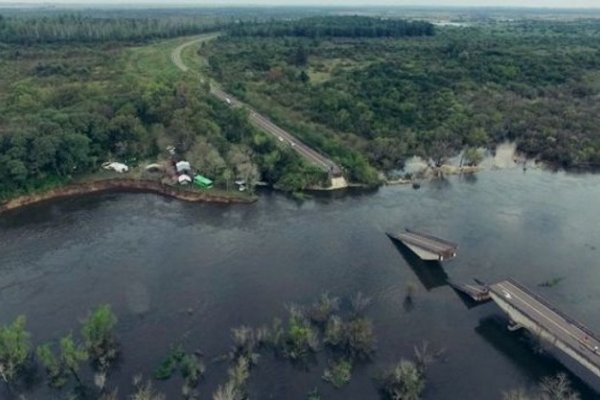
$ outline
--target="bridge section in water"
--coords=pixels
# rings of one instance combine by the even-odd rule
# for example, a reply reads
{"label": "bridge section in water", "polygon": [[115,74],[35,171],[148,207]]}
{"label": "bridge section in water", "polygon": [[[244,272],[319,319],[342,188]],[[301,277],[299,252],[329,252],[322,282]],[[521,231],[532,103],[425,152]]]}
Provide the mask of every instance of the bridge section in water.
{"label": "bridge section in water", "polygon": [[581,323],[576,321],[557,309],[546,300],[512,279],[489,285],[489,293],[492,299],[511,319],[511,330],[525,328],[542,340],[558,348],[598,378],[600,378],[600,338],[588,328]]}

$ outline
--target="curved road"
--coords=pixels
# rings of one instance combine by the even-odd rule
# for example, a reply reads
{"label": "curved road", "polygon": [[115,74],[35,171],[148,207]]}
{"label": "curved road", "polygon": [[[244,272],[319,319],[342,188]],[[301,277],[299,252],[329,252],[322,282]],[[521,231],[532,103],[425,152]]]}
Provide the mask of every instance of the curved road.
{"label": "curved road", "polygon": [[[256,127],[272,135],[278,139],[281,144],[289,146],[304,158],[314,165],[329,173],[332,178],[332,185],[329,189],[340,189],[348,186],[346,181],[341,172],[341,168],[334,162],[303,143],[287,131],[281,128],[274,123],[267,117],[259,113],[251,107],[219,88],[218,85],[211,82],[210,87],[211,94],[235,108],[246,108],[249,112],[249,121]],[[183,72],[191,70],[183,61],[181,55],[182,51],[186,48],[202,42],[216,38],[219,34],[213,34],[200,37],[180,45],[174,49],[171,55],[172,62]]]}

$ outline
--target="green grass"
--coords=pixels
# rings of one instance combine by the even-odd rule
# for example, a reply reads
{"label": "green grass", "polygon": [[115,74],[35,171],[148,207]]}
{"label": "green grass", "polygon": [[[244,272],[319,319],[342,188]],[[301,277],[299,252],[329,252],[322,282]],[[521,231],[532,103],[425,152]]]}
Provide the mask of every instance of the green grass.
{"label": "green grass", "polygon": [[123,66],[123,77],[126,79],[132,78],[145,83],[161,80],[176,80],[183,72],[174,65],[171,59],[171,53],[174,48],[183,43],[192,39],[194,37],[186,37],[170,40],[157,42],[147,45],[126,49],[122,60]]}
{"label": "green grass", "polygon": [[182,54],[182,59],[185,64],[189,67],[191,71],[195,71],[203,75],[207,77],[208,67],[209,69],[208,62],[205,58],[198,54],[198,50],[202,44],[202,42],[208,42],[217,38],[220,35],[217,33],[200,36],[204,40],[193,45],[187,47],[183,49]]}

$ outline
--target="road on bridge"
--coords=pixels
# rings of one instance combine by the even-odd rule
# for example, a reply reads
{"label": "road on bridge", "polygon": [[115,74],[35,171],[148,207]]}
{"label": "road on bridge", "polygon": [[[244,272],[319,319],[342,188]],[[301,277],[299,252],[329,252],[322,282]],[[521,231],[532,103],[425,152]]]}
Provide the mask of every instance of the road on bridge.
{"label": "road on bridge", "polygon": [[533,293],[518,283],[511,280],[501,282],[490,285],[490,291],[515,308],[534,322],[539,326],[548,332],[585,358],[595,366],[600,367],[600,339],[594,335],[591,331],[580,323],[573,320],[561,312],[557,310],[546,301]]}
{"label": "road on bridge", "polygon": [[[290,133],[276,125],[267,117],[262,115],[252,108],[219,88],[217,84],[210,82],[210,88],[211,94],[223,101],[232,107],[243,108],[249,111],[249,121],[258,128],[274,136],[283,145],[289,146],[309,162],[330,174],[333,178],[332,181],[332,188],[339,189],[347,186],[347,183],[343,177],[341,169],[335,162],[306,145],[299,140]],[[219,36],[214,34],[210,36],[204,36],[182,44],[173,50],[171,57],[172,61],[178,68],[184,72],[189,71],[189,67],[182,60],[181,54],[184,49],[207,40],[211,40]]]}

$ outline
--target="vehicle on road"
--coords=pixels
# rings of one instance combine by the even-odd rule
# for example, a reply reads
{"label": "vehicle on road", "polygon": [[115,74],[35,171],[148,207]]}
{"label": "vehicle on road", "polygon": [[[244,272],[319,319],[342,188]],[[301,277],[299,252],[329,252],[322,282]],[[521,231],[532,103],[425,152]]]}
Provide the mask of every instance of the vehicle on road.
{"label": "vehicle on road", "polygon": [[280,136],[279,135],[278,139],[281,143],[282,142],[285,140]]}
{"label": "vehicle on road", "polygon": [[232,105],[231,99],[229,98],[225,98],[225,100],[228,105]]}

